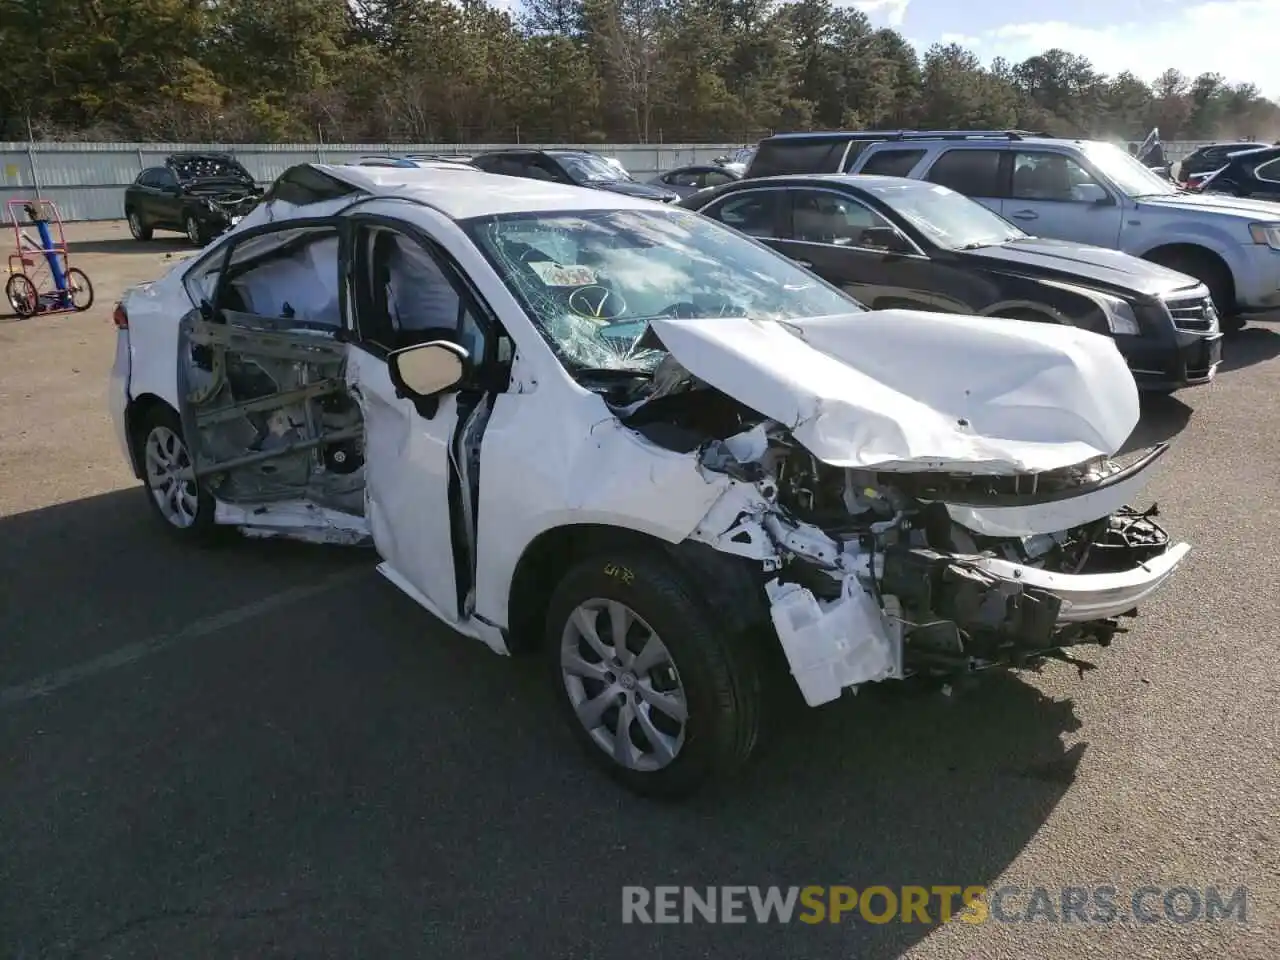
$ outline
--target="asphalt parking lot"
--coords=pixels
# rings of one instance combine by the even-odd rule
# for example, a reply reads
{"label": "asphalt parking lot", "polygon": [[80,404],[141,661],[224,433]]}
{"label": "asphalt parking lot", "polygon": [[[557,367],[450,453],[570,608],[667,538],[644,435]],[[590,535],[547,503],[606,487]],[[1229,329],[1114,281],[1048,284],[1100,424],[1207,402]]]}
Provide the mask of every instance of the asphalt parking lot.
{"label": "asphalt parking lot", "polygon": [[[0,940],[3,957],[437,957],[1012,958],[1275,958],[1280,941],[1280,322],[1255,322],[1231,343],[1217,383],[1148,404],[1136,441],[1176,437],[1149,493],[1173,533],[1195,547],[1178,577],[1111,649],[1084,654],[1099,667],[1082,677],[1068,664],[990,681],[957,697],[867,694],[784,717],[735,794],[675,806],[647,804],[621,792],[587,766],[562,728],[536,662],[505,659],[442,628],[373,572],[370,553],[247,541],[209,552],[176,548],[155,526],[115,444],[104,402],[114,340],[110,306],[125,284],[151,277],[191,249],[179,238],[136,244],[120,223],[69,227],[76,261],[95,281],[97,304],[85,315],[0,320]],[[1246,922],[1037,922],[635,926],[620,922],[623,885],[972,885],[1058,888],[1113,884],[1124,894],[1143,886],[1248,887]]]}

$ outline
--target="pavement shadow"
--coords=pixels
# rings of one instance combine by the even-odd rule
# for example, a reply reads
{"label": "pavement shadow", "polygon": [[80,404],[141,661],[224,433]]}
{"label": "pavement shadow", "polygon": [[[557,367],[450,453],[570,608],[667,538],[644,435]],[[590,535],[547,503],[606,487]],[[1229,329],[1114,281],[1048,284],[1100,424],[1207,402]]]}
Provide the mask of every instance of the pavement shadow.
{"label": "pavement shadow", "polygon": [[[439,626],[413,602],[371,573],[303,603],[257,616],[5,710],[0,754],[14,758],[0,813],[13,839],[1,869],[15,895],[0,916],[11,942],[37,956],[194,955],[213,942],[227,955],[317,955],[446,955],[525,960],[531,956],[896,957],[937,928],[936,899],[928,922],[624,926],[621,889],[626,885],[986,885],[1007,869],[1071,787],[1085,746],[1064,747],[1063,735],[1080,727],[1071,700],[1053,701],[1018,676],[995,673],[958,697],[875,688],[812,711],[790,697],[778,708],[753,767],[727,788],[680,805],[647,802],[625,793],[589,764],[561,720],[547,664],[536,658],[505,659]],[[367,552],[247,541],[209,552],[170,543],[133,489],[0,520],[0,632],[17,649],[5,656],[2,686],[222,611],[371,558]]]}
{"label": "pavement shadow", "polygon": [[138,241],[127,235],[117,238],[88,239],[68,242],[68,250],[71,255],[80,254],[121,254],[198,252],[199,249],[183,236],[175,234],[171,236],[158,235],[149,241]]}
{"label": "pavement shadow", "polygon": [[1280,354],[1280,330],[1269,326],[1260,326],[1255,324],[1246,327],[1232,335],[1224,345],[1222,362],[1219,367],[1219,374],[1228,373],[1273,359]]}
{"label": "pavement shadow", "polygon": [[1175,396],[1144,393],[1140,395],[1141,417],[1132,434],[1118,453],[1123,454],[1173,439],[1188,425],[1194,409]]}

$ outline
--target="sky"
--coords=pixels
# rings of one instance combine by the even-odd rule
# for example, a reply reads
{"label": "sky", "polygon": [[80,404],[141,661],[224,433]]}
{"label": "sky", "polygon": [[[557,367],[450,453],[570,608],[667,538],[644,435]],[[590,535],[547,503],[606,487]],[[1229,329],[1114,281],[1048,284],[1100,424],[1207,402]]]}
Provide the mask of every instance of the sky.
{"label": "sky", "polygon": [[1057,0],[987,0],[969,5],[951,0],[847,0],[866,13],[874,25],[894,27],[922,53],[934,42],[958,43],[970,49],[986,63],[999,55],[1014,63],[1055,46],[1088,57],[1098,70],[1112,75],[1127,69],[1148,82],[1172,66],[1192,77],[1205,72],[1218,72],[1230,82],[1251,82],[1272,99],[1280,100],[1280,0]]}

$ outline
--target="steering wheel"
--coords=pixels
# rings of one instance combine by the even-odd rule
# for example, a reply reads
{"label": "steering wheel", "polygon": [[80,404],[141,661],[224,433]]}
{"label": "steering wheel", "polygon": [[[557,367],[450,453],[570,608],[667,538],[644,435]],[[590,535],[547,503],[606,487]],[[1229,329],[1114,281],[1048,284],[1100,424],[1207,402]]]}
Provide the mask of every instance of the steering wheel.
{"label": "steering wheel", "polygon": [[567,305],[568,310],[575,315],[587,319],[601,321],[613,321],[622,317],[627,311],[627,304],[622,295],[601,284],[591,284],[575,288],[568,294]]}
{"label": "steering wheel", "polygon": [[689,319],[701,317],[717,317],[740,316],[745,312],[741,306],[726,299],[718,298],[708,298],[704,307],[692,301],[681,301],[670,304],[658,311],[658,315],[684,319]]}

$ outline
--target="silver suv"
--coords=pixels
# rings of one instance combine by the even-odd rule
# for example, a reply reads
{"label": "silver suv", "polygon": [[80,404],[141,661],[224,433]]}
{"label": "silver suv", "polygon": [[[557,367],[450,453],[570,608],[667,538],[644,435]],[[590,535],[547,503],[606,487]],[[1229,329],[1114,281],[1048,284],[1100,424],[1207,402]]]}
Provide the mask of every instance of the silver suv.
{"label": "silver suv", "polygon": [[969,196],[1034,235],[1116,249],[1161,264],[1200,280],[1210,289],[1225,329],[1237,329],[1244,324],[1239,314],[1280,309],[1280,204],[1190,193],[1145,168],[1120,146],[1100,141],[1062,139],[1016,132],[869,133],[827,134],[792,134],[769,139],[775,154],[788,150],[822,157],[823,171],[903,176],[938,183]]}

